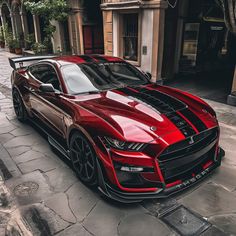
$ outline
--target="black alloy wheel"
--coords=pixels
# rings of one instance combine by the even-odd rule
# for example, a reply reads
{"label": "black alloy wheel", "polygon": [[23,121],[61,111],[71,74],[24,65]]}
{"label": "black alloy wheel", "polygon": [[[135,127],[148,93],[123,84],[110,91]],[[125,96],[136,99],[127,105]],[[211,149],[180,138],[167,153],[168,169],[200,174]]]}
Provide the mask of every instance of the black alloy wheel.
{"label": "black alloy wheel", "polygon": [[21,97],[19,93],[16,89],[14,89],[12,94],[14,110],[18,120],[22,122],[25,122],[26,121],[28,116],[27,117],[27,112],[25,108],[24,104]]}
{"label": "black alloy wheel", "polygon": [[97,184],[97,167],[96,158],[97,158],[92,146],[86,138],[78,132],[77,132],[72,135],[72,136],[70,140],[70,156],[73,167],[77,175],[81,181],[90,186],[93,186]]}

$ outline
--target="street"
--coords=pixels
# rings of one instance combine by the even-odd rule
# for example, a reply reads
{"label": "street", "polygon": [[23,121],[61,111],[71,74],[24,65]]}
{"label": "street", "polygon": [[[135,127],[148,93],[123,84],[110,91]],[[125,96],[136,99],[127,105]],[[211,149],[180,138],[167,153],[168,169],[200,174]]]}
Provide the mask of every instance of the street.
{"label": "street", "polygon": [[[15,55],[1,50],[0,55],[0,235],[82,235],[111,236],[122,235],[149,235],[163,236],[184,235],[215,235],[236,235],[236,108],[231,106],[207,100],[217,113],[221,129],[221,135],[220,144],[225,151],[225,156],[222,162],[222,166],[212,175],[188,190],[165,200],[147,200],[138,204],[122,204],[106,199],[95,189],[90,189],[82,184],[76,177],[68,161],[50,147],[44,134],[31,124],[23,124],[17,121],[12,107],[10,75],[12,70],[8,63],[8,58]],[[171,218],[172,223],[167,220]],[[168,217],[173,213],[173,217]]]}

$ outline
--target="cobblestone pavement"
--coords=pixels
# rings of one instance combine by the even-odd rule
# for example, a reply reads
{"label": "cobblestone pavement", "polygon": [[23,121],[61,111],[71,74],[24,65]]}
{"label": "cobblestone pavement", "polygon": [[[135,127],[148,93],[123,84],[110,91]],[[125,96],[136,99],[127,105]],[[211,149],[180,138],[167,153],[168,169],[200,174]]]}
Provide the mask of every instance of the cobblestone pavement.
{"label": "cobblestone pavement", "polygon": [[[165,223],[165,219],[160,216],[169,211],[184,206],[181,211],[187,208],[201,219],[206,226],[202,235],[236,235],[236,124],[236,108],[208,101],[217,111],[221,127],[221,144],[226,152],[221,168],[200,184],[170,199],[162,200],[149,200],[139,204],[124,205],[105,199],[95,190],[85,187],[76,177],[69,164],[59,155],[52,151],[45,137],[36,129],[29,124],[23,124],[17,121],[13,112],[9,77],[11,72],[7,58],[10,54],[0,50],[0,168],[5,181],[0,178],[0,235],[25,235],[93,235],[111,236],[120,235],[153,235],[168,236],[179,235],[177,230]],[[179,224],[183,227],[188,226],[193,230],[192,220],[187,214],[178,215],[175,224]],[[191,235],[186,233],[181,235]]]}

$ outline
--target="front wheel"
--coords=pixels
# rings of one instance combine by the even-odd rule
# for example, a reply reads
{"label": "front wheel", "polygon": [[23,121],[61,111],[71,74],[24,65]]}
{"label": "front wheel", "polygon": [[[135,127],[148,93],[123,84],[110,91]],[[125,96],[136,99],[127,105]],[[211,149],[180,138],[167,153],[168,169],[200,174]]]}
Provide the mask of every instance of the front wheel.
{"label": "front wheel", "polygon": [[12,94],[13,100],[13,102],[14,110],[18,120],[22,122],[25,122],[26,121],[28,117],[27,112],[21,97],[19,93],[16,89],[14,89]]}
{"label": "front wheel", "polygon": [[77,132],[72,135],[72,136],[70,140],[70,156],[73,167],[77,175],[81,181],[90,186],[93,186],[97,184],[97,167],[96,158],[97,158],[94,150],[92,146],[88,140],[81,134]]}

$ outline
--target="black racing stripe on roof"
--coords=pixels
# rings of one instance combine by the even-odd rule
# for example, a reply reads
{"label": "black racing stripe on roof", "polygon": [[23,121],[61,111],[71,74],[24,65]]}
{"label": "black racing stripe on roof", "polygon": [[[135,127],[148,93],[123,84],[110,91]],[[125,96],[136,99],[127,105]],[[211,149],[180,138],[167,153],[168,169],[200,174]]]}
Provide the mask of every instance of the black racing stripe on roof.
{"label": "black racing stripe on roof", "polygon": [[206,125],[202,122],[202,120],[189,109],[183,109],[185,110],[181,110],[180,113],[189,120],[194,127],[200,132],[201,132],[207,129]]}
{"label": "black racing stripe on roof", "polygon": [[84,61],[85,59],[85,62],[91,63],[92,62],[96,62],[93,57],[86,55],[80,55],[79,57],[83,59]]}
{"label": "black racing stripe on roof", "polygon": [[97,60],[97,61],[101,63],[105,63],[109,61],[106,59],[106,58],[99,55],[94,55],[93,58]]}

